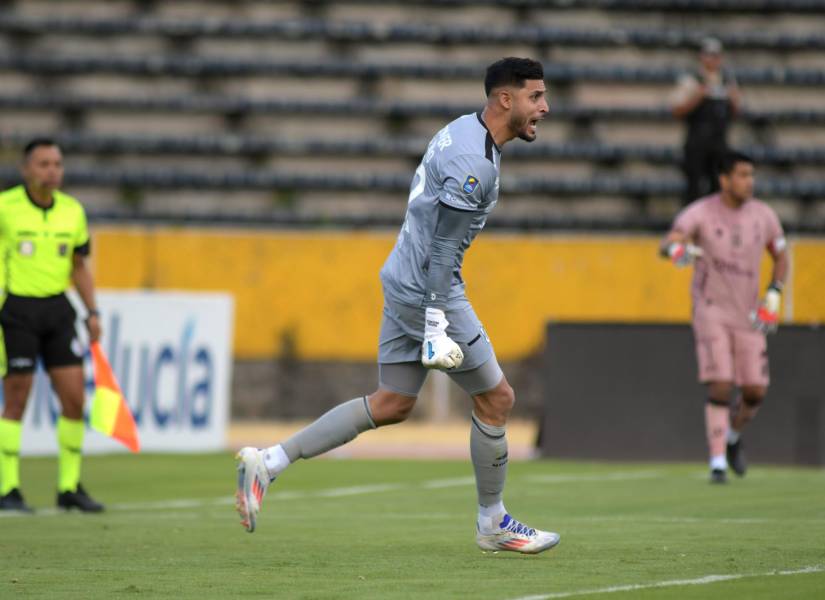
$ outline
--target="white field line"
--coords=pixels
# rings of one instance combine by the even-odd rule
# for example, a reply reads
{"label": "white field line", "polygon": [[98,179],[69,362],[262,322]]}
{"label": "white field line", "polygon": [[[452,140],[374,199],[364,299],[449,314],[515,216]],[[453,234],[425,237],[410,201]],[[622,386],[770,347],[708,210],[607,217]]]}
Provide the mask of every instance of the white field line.
{"label": "white field line", "polygon": [[647,515],[596,515],[594,516],[564,517],[564,521],[593,522],[617,522],[640,523],[687,524],[713,523],[742,525],[753,524],[786,523],[825,523],[825,518],[769,518],[705,517],[690,517]]}
{"label": "white field line", "polygon": [[[125,512],[109,513],[109,518],[118,522],[146,522],[167,521],[181,523],[185,522],[226,521],[237,523],[237,516],[235,512],[226,510],[226,507],[204,507],[196,511],[186,512],[177,511],[143,512]],[[407,514],[391,513],[371,513],[371,519],[388,522],[399,521],[414,521],[420,524],[460,520],[466,521],[469,513],[411,513]],[[289,521],[317,523],[318,519],[317,515],[302,515],[290,514]],[[70,516],[70,518],[85,519],[95,519],[84,515]]]}
{"label": "white field line", "polygon": [[621,471],[604,474],[582,475],[531,475],[524,478],[531,483],[558,483],[581,482],[596,482],[601,483],[613,481],[624,481],[659,478],[665,475],[660,471]]}
{"label": "white field line", "polygon": [[[268,501],[286,501],[298,499],[329,498],[362,495],[403,490],[424,489],[440,489],[475,485],[474,476],[428,480],[415,484],[390,483],[328,488],[311,491],[274,491],[267,496]],[[674,523],[707,523],[756,524],[788,522],[821,523],[824,519],[716,518],[622,515],[595,516],[589,517],[568,517],[564,521],[593,522]],[[171,511],[234,505],[235,499],[231,496],[207,499],[179,499],[143,502],[110,504],[106,509],[113,512]],[[608,473],[603,475],[540,475],[528,476],[520,479],[534,483],[597,482],[643,479],[663,476],[660,471],[628,471]],[[52,507],[37,509],[34,516],[54,516],[65,512]],[[27,517],[33,516],[20,513],[0,511],[0,518]]]}
{"label": "white field line", "polygon": [[432,480],[423,482],[422,486],[426,489],[440,489],[452,487],[475,485],[475,479],[472,475],[467,477],[465,477],[446,479]]}
{"label": "white field line", "polygon": [[694,579],[671,580],[640,584],[632,584],[574,591],[534,595],[518,597],[512,600],[549,600],[587,595],[605,594],[658,588],[687,586],[694,585],[705,585],[719,582],[758,577],[788,576],[802,574],[819,573],[825,571],[825,567],[818,565],[794,570],[780,570],[761,573],[716,575],[709,575]]}
{"label": "white field line", "polygon": [[[394,491],[410,487],[403,484],[374,484],[372,485],[367,485],[327,489],[318,491],[310,495],[321,497],[337,497],[359,495],[377,493],[389,491]],[[277,497],[277,493],[273,496]]]}
{"label": "white field line", "polygon": [[[313,491],[276,491],[268,496],[268,500],[287,500],[311,498],[329,498],[369,494],[418,488],[431,489],[441,489],[474,485],[475,479],[471,476],[429,480],[416,484],[390,483],[330,488]],[[132,503],[109,504],[107,508],[112,511],[132,511],[190,509],[208,506],[234,505],[234,497],[223,497],[210,499],[180,499]],[[532,483],[602,482],[655,478],[663,475],[658,471],[630,471],[609,473],[602,475],[540,475],[529,476],[523,479]],[[43,508],[36,511],[35,516],[52,516],[64,512],[54,508]],[[0,518],[31,516],[13,512],[0,512]]]}
{"label": "white field line", "polygon": [[[439,479],[424,481],[417,485],[413,484],[392,483],[329,488],[312,491],[278,491],[268,495],[267,500],[288,500],[314,498],[331,498],[369,494],[418,488],[435,489],[453,487],[463,485],[474,485],[474,477]],[[107,511],[143,511],[178,510],[217,506],[234,505],[235,497],[221,497],[209,499],[184,499],[131,503],[108,504]],[[37,509],[33,516],[52,516],[65,513],[64,511],[54,508]],[[16,512],[0,512],[0,518],[23,517],[29,517],[33,515]]]}

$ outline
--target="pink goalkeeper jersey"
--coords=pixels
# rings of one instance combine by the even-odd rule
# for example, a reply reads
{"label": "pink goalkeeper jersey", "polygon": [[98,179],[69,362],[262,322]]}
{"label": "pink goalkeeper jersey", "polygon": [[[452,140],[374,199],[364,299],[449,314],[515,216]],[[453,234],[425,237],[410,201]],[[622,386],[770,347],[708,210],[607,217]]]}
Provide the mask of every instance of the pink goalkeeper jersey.
{"label": "pink goalkeeper jersey", "polygon": [[703,250],[703,256],[696,261],[691,289],[694,319],[712,319],[736,327],[749,327],[749,315],[758,305],[760,292],[759,281],[761,259],[766,248],[777,253],[785,248],[784,234],[777,215],[767,204],[752,198],[736,210],[723,204],[719,193],[694,201],[677,216],[672,229],[686,235]]}

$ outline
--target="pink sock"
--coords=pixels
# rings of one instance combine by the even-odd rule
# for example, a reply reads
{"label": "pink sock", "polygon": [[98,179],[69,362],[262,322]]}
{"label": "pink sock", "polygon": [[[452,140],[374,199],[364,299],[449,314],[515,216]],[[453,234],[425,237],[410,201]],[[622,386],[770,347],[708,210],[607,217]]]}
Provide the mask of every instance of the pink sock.
{"label": "pink sock", "polygon": [[705,420],[708,445],[711,458],[725,454],[727,433],[729,425],[729,408],[709,403],[706,403],[705,414]]}

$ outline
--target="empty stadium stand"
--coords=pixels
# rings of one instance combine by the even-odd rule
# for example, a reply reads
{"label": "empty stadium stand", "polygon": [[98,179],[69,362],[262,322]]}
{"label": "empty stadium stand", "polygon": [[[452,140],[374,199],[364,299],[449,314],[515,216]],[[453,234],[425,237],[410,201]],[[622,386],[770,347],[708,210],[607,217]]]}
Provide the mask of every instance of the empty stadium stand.
{"label": "empty stadium stand", "polygon": [[87,202],[93,219],[159,220],[255,224],[396,226],[405,208],[408,182],[430,136],[448,119],[481,108],[483,66],[503,55],[533,55],[544,62],[552,109],[535,144],[515,142],[505,148],[502,186],[504,203],[490,227],[662,228],[679,206],[682,125],[671,116],[667,98],[678,75],[694,65],[697,43],[709,33],[721,39],[747,102],[733,132],[733,141],[759,162],[759,194],[772,203],[791,230],[825,231],[825,109],[820,99],[825,86],[825,0],[422,0],[418,1],[216,0],[166,3],[143,0],[115,0],[111,2],[29,0],[0,2],[0,173],[0,184],[14,184],[16,154],[28,138],[44,134],[57,138],[68,153],[67,187]]}
{"label": "empty stadium stand", "polygon": [[[0,14],[0,33],[15,36],[74,35],[103,36],[159,36],[174,40],[201,38],[312,40],[326,42],[362,44],[456,44],[479,45],[516,43],[540,46],[561,45],[569,47],[622,47],[695,49],[707,33],[690,29],[611,28],[599,30],[542,25],[519,24],[493,28],[463,23],[445,25],[429,23],[410,23],[332,22],[317,18],[288,19],[264,22],[252,19],[210,20],[187,18],[160,18],[149,16],[91,17],[29,16],[12,13]],[[723,30],[714,33],[726,48],[778,51],[797,50],[815,51],[825,49],[825,34],[820,32],[799,34],[767,31],[743,31],[727,32]]]}

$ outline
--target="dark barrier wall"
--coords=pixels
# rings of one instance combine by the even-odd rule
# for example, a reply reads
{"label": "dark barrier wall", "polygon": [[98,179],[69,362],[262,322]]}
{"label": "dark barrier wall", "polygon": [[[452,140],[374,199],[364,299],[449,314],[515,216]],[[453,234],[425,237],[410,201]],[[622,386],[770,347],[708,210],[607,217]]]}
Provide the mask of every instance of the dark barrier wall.
{"label": "dark barrier wall", "polygon": [[[540,436],[540,449],[543,456],[596,459],[665,460],[707,460],[703,420],[705,391],[696,380],[696,365],[692,332],[688,325],[549,324],[544,357],[545,405]],[[786,326],[769,339],[771,383],[766,403],[743,437],[750,462],[825,465],[825,328]]]}

